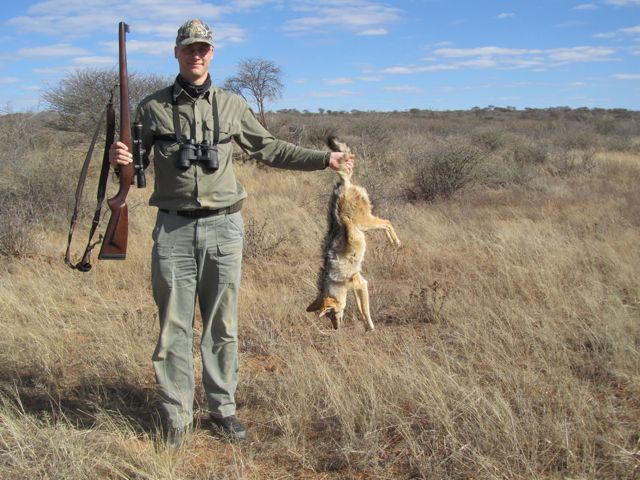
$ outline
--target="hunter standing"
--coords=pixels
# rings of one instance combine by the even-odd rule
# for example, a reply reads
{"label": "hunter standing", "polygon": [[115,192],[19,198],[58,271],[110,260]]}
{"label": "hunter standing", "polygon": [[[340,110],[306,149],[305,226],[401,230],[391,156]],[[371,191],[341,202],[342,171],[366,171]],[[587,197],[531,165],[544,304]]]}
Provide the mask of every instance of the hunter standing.
{"label": "hunter standing", "polygon": [[[274,138],[258,121],[246,102],[241,97],[212,86],[209,68],[214,52],[211,28],[200,19],[186,21],[178,30],[174,52],[179,65],[179,73],[173,85],[153,93],[141,102],[136,113],[136,122],[141,122],[143,147],[147,153],[153,151],[154,187],[149,203],[158,208],[153,240],[151,279],[154,299],[158,308],[160,328],[158,343],[152,359],[167,426],[166,445],[177,449],[182,443],[184,435],[192,426],[195,382],[192,349],[196,300],[203,320],[201,348],[203,367],[203,383],[213,426],[233,440],[242,441],[247,438],[246,428],[236,417],[235,393],[238,382],[238,301],[241,271],[244,229],[240,211],[247,194],[234,176],[231,139],[252,157],[270,166],[287,169],[311,171],[330,167],[337,171],[344,154],[305,149]],[[132,156],[123,143],[115,142],[110,149],[110,163],[114,166],[131,162]],[[352,168],[354,158],[347,158],[347,167]]]}

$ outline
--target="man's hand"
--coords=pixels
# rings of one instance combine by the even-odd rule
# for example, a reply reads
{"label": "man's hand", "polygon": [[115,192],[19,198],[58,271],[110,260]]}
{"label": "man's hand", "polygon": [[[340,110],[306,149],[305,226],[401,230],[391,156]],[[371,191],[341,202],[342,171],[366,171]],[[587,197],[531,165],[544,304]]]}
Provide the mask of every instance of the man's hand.
{"label": "man's hand", "polygon": [[109,162],[113,167],[117,167],[119,165],[126,165],[132,162],[133,158],[132,153],[129,152],[127,146],[123,143],[118,141],[113,143],[110,147],[109,152]]}
{"label": "man's hand", "polygon": [[343,169],[350,173],[353,169],[355,161],[355,155],[351,154],[347,155],[342,152],[331,152],[329,163],[329,167],[333,170],[338,171]]}

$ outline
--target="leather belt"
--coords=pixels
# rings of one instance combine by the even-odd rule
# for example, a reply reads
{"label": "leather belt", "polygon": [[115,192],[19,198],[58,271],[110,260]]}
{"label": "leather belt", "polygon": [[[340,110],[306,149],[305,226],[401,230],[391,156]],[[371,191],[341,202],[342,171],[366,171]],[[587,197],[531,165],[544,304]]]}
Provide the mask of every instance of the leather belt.
{"label": "leather belt", "polygon": [[206,209],[184,210],[179,210],[159,209],[161,212],[173,215],[194,219],[204,218],[212,216],[235,213],[241,210],[243,201],[241,200],[230,206],[219,209]]}

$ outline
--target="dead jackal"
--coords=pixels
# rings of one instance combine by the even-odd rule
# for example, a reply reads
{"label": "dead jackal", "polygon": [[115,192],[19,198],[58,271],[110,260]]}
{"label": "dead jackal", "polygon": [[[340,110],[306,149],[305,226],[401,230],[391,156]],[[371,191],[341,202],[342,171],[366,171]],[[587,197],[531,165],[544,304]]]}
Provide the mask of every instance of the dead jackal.
{"label": "dead jackal", "polygon": [[[351,183],[351,173],[344,169],[337,172],[339,178],[334,188],[330,204],[328,230],[324,247],[324,264],[320,273],[318,298],[307,308],[307,312],[318,312],[319,316],[328,316],[331,320],[334,328],[338,329],[343,317],[348,291],[353,288],[358,309],[367,330],[375,330],[370,314],[367,281],[360,275],[366,248],[365,230],[383,229],[390,241],[399,247],[400,242],[391,223],[387,220],[374,216],[371,211],[371,203],[366,190],[362,187]],[[331,150],[343,152],[347,155],[351,154],[349,147],[333,136],[326,141]]]}

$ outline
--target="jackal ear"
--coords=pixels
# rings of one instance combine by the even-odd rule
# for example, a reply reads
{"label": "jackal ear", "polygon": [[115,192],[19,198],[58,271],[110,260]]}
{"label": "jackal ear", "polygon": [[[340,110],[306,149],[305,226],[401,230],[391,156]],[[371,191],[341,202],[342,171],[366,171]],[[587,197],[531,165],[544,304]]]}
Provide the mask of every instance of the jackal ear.
{"label": "jackal ear", "polygon": [[337,311],[338,307],[337,301],[331,297],[326,297],[322,299],[322,304],[318,315],[320,318],[324,316],[333,311],[333,312]]}
{"label": "jackal ear", "polygon": [[327,305],[323,307],[323,308],[319,313],[319,318],[321,318],[326,315],[333,311],[335,311],[335,306],[331,305]]}
{"label": "jackal ear", "polygon": [[323,305],[323,299],[319,296],[314,302],[309,305],[306,309],[307,312],[315,312],[321,310]]}
{"label": "jackal ear", "polygon": [[337,308],[337,302],[331,297],[319,297],[311,304],[307,307],[306,312],[318,312],[319,318],[327,314],[331,311],[335,311]]}

